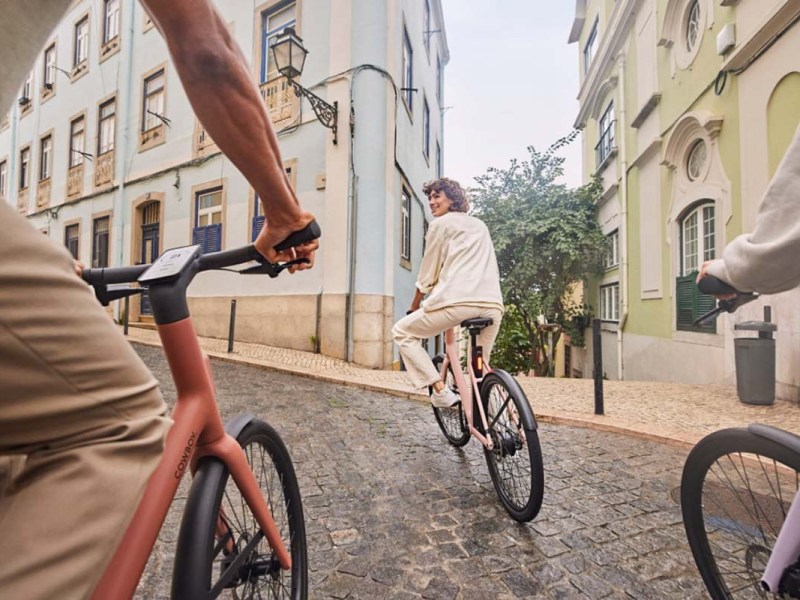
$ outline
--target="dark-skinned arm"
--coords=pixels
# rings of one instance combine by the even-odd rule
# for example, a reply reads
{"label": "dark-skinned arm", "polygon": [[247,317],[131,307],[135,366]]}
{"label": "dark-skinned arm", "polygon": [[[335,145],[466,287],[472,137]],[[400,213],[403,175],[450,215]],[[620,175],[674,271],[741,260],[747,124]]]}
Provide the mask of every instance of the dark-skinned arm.
{"label": "dark-skinned arm", "polygon": [[[273,248],[291,233],[303,228],[315,218],[311,213],[303,211],[284,171],[277,138],[244,55],[219,14],[209,0],[141,0],[166,41],[172,58],[191,104],[198,118],[218,146],[247,179],[261,200],[267,222],[255,243],[258,250],[272,262],[294,258],[293,251],[277,254]],[[296,256],[308,258],[311,263],[294,267],[292,271],[311,267],[319,244],[317,240],[295,248]]]}

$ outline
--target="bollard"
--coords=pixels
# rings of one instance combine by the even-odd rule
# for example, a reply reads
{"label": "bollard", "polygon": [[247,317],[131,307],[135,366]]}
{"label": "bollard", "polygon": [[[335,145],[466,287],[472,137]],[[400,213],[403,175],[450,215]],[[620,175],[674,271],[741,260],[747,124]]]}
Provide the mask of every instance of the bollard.
{"label": "bollard", "polygon": [[232,354],[233,350],[233,346],[235,326],[236,304],[236,299],[231,299],[230,319],[229,330],[228,345],[227,352]]}
{"label": "bollard", "polygon": [[601,321],[594,318],[592,326],[593,337],[594,391],[595,409],[594,411],[596,415],[604,415],[603,396],[603,381],[602,358],[601,329]]}
{"label": "bollard", "polygon": [[125,336],[127,336],[129,327],[129,320],[130,308],[129,304],[130,297],[126,296],[124,299],[124,309],[123,332]]}

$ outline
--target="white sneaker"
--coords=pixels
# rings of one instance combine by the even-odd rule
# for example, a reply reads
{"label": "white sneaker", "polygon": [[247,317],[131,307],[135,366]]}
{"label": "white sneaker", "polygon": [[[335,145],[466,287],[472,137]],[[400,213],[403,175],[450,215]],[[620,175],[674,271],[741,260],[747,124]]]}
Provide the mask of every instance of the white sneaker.
{"label": "white sneaker", "polygon": [[437,408],[447,408],[451,407],[460,401],[460,399],[449,387],[445,386],[442,390],[438,392],[434,390],[431,394],[430,399],[433,406]]}

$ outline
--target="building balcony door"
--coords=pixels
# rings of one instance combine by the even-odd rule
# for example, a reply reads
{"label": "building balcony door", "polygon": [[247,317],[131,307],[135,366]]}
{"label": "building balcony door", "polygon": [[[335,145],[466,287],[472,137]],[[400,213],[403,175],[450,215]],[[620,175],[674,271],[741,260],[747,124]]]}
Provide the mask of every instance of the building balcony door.
{"label": "building balcony door", "polygon": [[[142,209],[140,264],[146,264],[154,262],[158,257],[160,253],[159,242],[159,214],[160,206],[158,202],[153,202]],[[141,296],[141,315],[152,316],[152,309],[147,291],[144,291]]]}

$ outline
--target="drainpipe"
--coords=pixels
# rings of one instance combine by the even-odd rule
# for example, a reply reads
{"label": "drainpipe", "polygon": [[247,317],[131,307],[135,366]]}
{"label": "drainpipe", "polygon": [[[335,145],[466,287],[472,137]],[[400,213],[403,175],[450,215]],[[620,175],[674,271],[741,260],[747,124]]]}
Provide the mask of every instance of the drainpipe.
{"label": "drainpipe", "polygon": [[628,182],[627,178],[628,168],[628,159],[626,149],[626,136],[627,130],[625,88],[625,58],[621,55],[618,65],[618,78],[620,89],[619,136],[619,146],[621,161],[621,167],[622,179],[620,189],[621,214],[620,235],[620,250],[621,266],[620,277],[622,301],[620,320],[617,331],[617,367],[619,380],[624,380],[623,337],[623,331],[628,317],[629,305],[628,273],[629,269],[627,241],[628,225]]}
{"label": "drainpipe", "polygon": [[[128,146],[130,139],[130,124],[129,111],[133,77],[134,26],[136,2],[130,2],[128,18],[128,48],[126,64],[126,90],[117,90],[116,101],[119,107],[118,115],[123,116],[122,140],[120,156],[115,158],[115,175],[118,182],[118,189],[113,198],[112,207],[114,227],[116,234],[117,256],[116,264],[120,266],[124,265],[124,229],[126,221],[125,214],[125,175],[128,158]],[[119,321],[121,317],[121,303],[116,303],[114,310],[115,316]],[[115,153],[118,147],[115,143]],[[133,256],[130,261],[133,263]]]}

